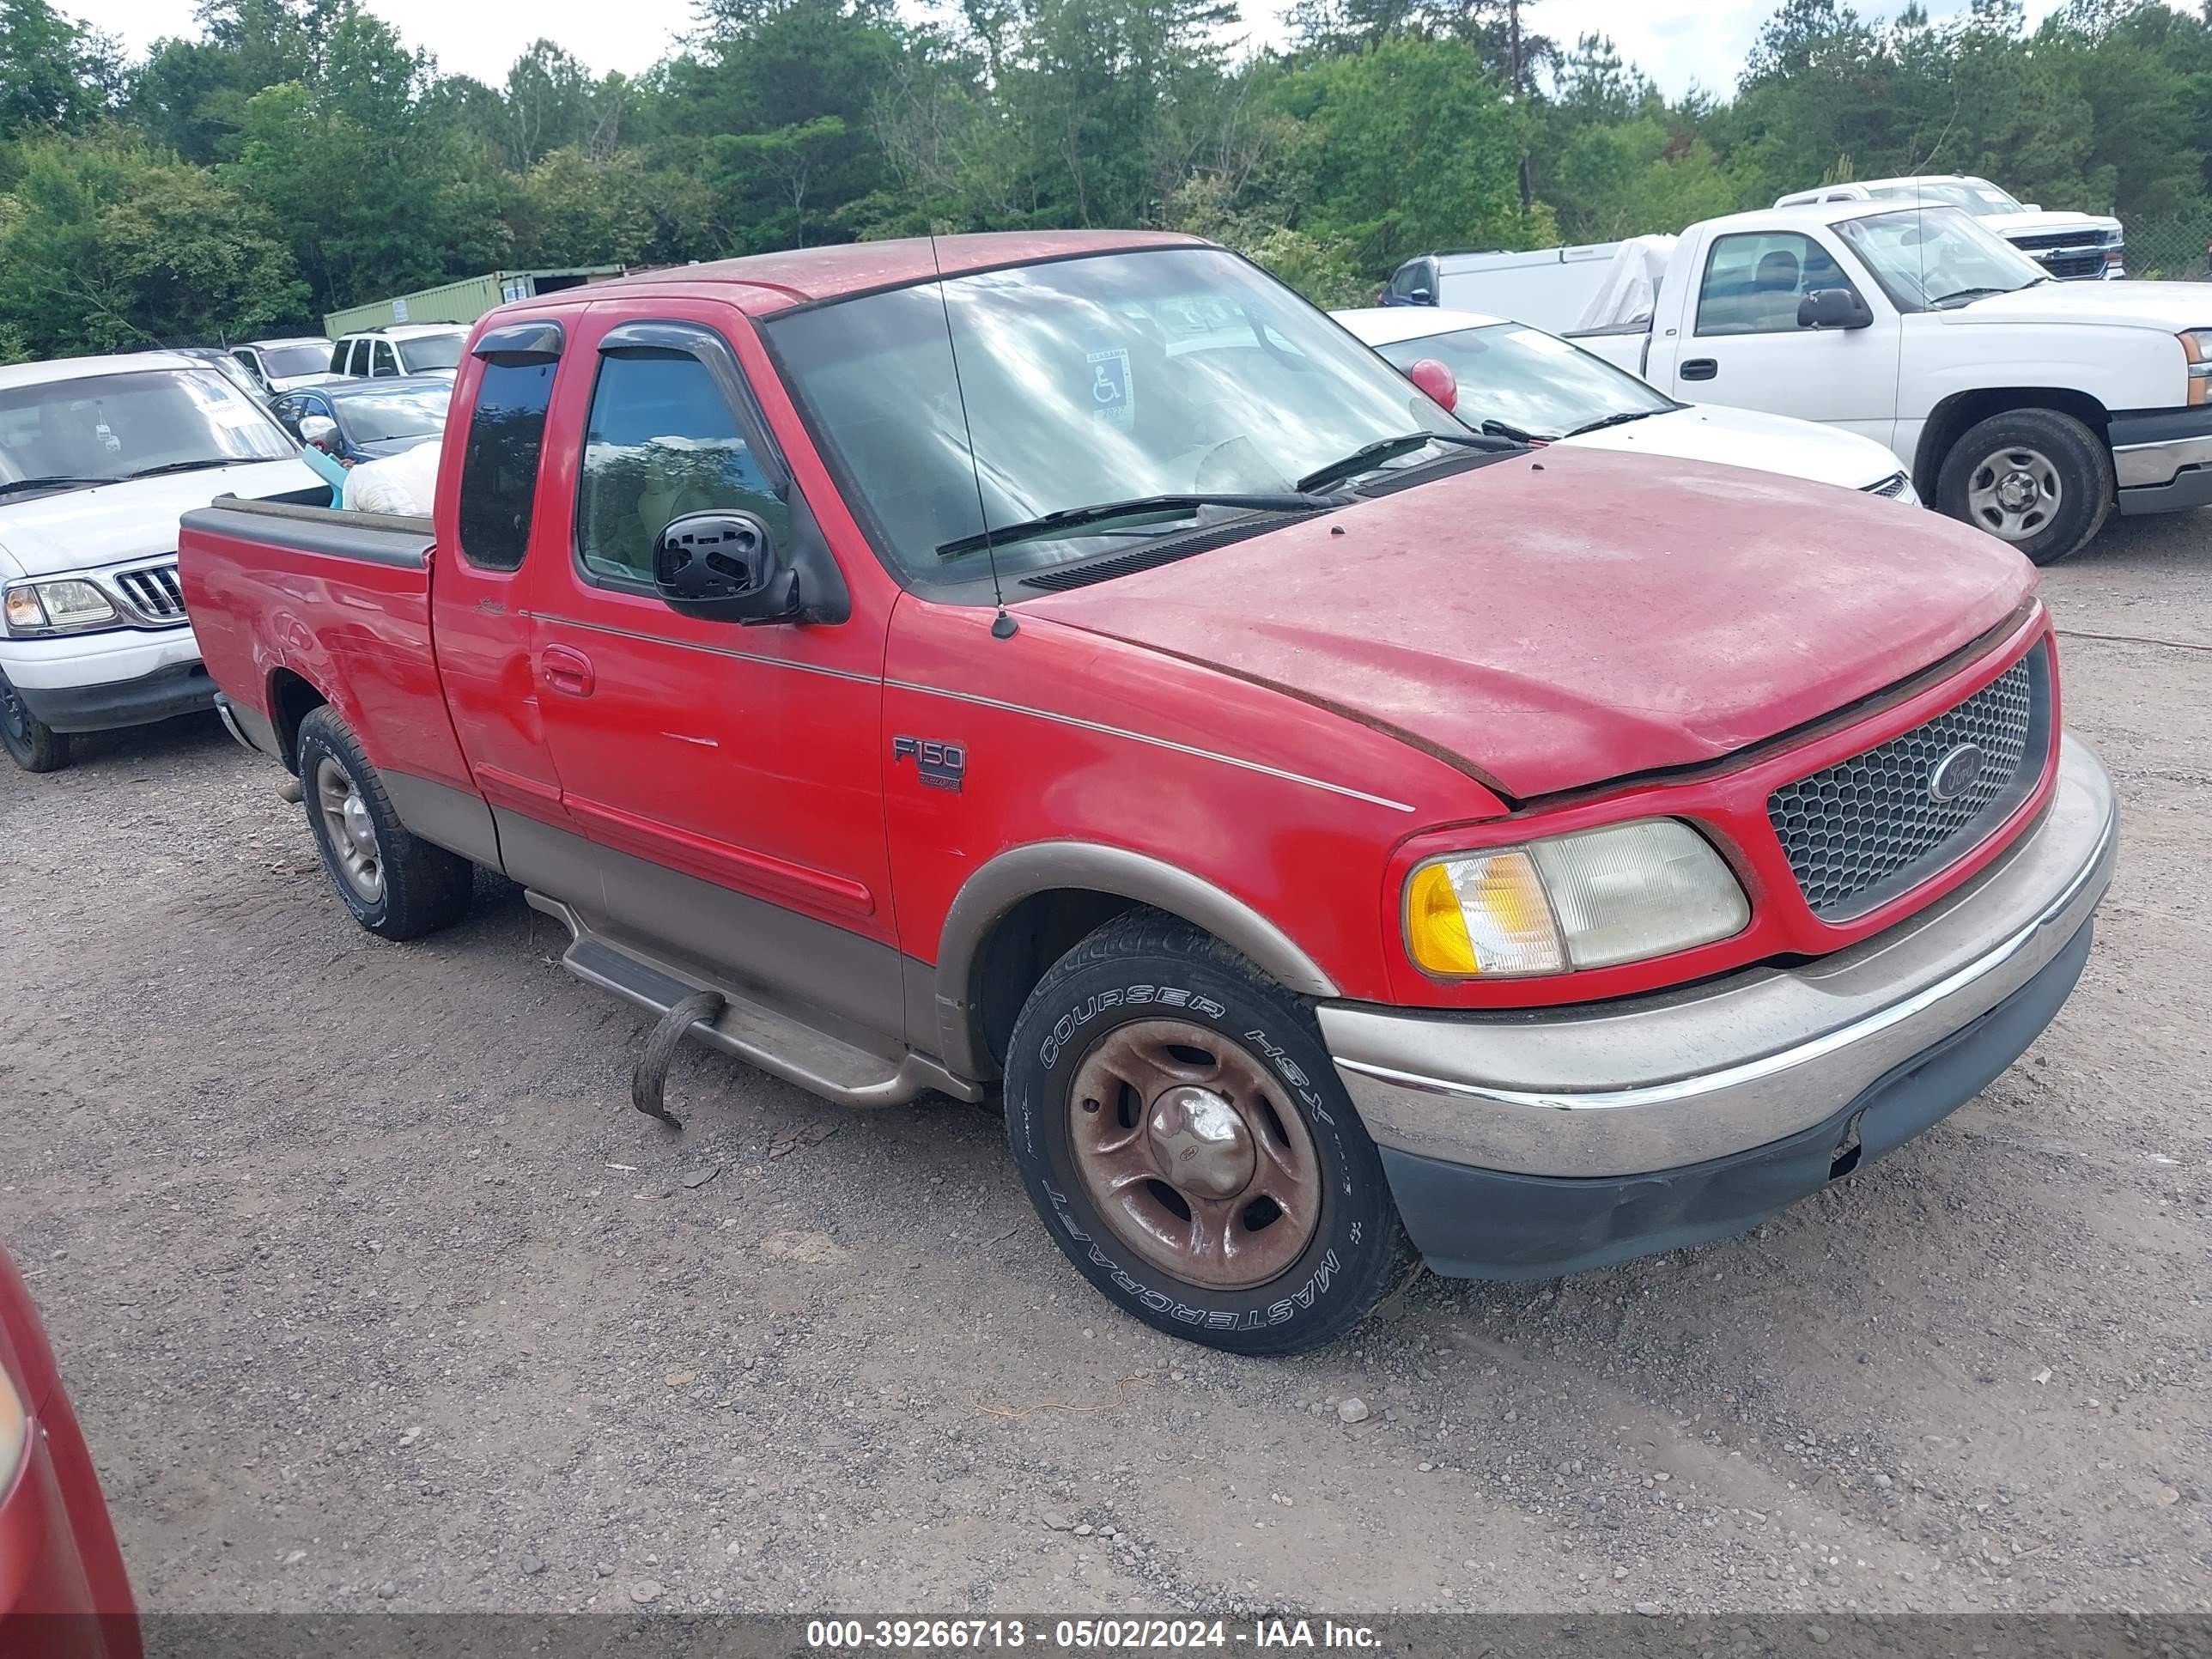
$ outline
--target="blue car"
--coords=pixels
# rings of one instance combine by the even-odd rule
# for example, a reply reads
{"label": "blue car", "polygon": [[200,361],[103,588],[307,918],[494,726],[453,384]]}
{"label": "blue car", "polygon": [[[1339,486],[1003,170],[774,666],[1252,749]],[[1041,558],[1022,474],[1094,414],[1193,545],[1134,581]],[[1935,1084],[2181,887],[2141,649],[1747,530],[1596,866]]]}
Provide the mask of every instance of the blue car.
{"label": "blue car", "polygon": [[271,400],[270,410],[295,438],[348,464],[389,457],[442,435],[453,382],[442,376],[417,375],[329,383],[286,392]]}

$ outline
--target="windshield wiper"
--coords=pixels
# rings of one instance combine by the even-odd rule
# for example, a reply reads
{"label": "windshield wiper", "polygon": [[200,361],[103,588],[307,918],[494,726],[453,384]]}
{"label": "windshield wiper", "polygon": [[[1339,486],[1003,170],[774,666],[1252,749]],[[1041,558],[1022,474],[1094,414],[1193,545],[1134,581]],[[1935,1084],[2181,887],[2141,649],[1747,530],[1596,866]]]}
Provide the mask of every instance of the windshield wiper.
{"label": "windshield wiper", "polygon": [[1189,493],[1164,494],[1062,509],[1030,520],[950,540],[935,549],[939,558],[949,558],[988,547],[1072,533],[1079,529],[1128,518],[1184,519],[1193,517],[1204,507],[1220,507],[1260,512],[1308,512],[1346,505],[1343,498],[1310,493],[1302,485],[1297,492],[1261,494]]}
{"label": "windshield wiper", "polygon": [[116,479],[111,477],[85,477],[57,475],[0,482],[0,495],[30,489],[94,486],[114,483]]}
{"label": "windshield wiper", "polygon": [[240,458],[210,458],[173,462],[135,471],[121,476],[124,480],[135,480],[169,474],[228,466],[239,464]]}
{"label": "windshield wiper", "polygon": [[1565,435],[1570,438],[1650,417],[1668,410],[1643,410],[1621,411],[1572,428]]}
{"label": "windshield wiper", "polygon": [[[1929,301],[1932,308],[1948,308],[1955,304],[1963,305],[1981,298],[2014,292],[2019,289],[1992,285],[1967,287]],[[2021,289],[2038,285],[2052,279],[2039,276],[2030,283],[2020,285]]]}
{"label": "windshield wiper", "polygon": [[1549,438],[1543,438],[1509,423],[1492,418],[1486,418],[1481,422],[1479,429],[1484,434],[1504,438],[1521,445],[1535,445],[1550,441]]}
{"label": "windshield wiper", "polygon": [[1298,478],[1295,486],[1300,491],[1317,489],[1379,467],[1387,461],[1431,444],[1464,447],[1496,453],[1517,446],[1510,441],[1479,434],[1421,431],[1371,442]]}

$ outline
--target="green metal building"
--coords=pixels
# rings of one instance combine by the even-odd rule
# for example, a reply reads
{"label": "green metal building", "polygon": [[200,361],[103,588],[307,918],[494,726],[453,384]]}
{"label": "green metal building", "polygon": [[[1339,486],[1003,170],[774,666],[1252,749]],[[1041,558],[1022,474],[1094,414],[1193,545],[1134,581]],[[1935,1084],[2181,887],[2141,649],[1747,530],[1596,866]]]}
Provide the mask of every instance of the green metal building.
{"label": "green metal building", "polygon": [[325,334],[333,340],[362,330],[405,323],[472,323],[494,307],[514,301],[608,280],[623,274],[623,266],[612,265],[494,271],[389,299],[342,309],[325,315]]}

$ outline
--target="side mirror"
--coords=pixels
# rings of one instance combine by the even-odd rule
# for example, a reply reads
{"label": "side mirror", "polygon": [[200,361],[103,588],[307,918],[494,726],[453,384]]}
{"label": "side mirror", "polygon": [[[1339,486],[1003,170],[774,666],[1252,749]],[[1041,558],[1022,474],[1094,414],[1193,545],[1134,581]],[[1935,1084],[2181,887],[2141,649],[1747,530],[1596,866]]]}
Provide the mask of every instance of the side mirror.
{"label": "side mirror", "polygon": [[310,414],[300,417],[297,430],[302,442],[327,451],[336,444],[338,439],[338,430],[334,420],[326,416]]}
{"label": "side mirror", "polygon": [[1869,327],[1875,320],[1869,307],[1855,290],[1848,289],[1824,289],[1813,291],[1801,299],[1796,318],[1799,328],[1851,330]]}
{"label": "side mirror", "polygon": [[679,613],[707,620],[728,621],[750,625],[798,619],[801,612],[799,575],[784,563],[763,521],[750,513],[732,509],[687,514],[670,522],[656,538],[653,551],[653,585],[659,598]]}
{"label": "side mirror", "polygon": [[1455,410],[1457,399],[1457,386],[1455,373],[1444,363],[1433,358],[1423,358],[1414,362],[1407,371],[1407,376],[1425,393],[1448,412]]}
{"label": "side mirror", "polygon": [[2031,203],[2023,204],[2025,210],[2030,212],[2039,212],[2042,210],[2039,204]]}
{"label": "side mirror", "polygon": [[1425,307],[1434,304],[1432,291],[1428,288],[1425,286],[1412,289],[1407,295],[1408,302],[1413,305]]}

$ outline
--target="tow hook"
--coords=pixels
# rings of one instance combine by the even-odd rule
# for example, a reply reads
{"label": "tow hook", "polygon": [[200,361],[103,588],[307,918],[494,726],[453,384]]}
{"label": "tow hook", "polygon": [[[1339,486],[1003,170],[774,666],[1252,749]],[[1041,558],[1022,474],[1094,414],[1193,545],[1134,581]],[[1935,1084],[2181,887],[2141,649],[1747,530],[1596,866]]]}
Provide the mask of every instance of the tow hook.
{"label": "tow hook", "polygon": [[680,1130],[684,1124],[666,1109],[664,1097],[667,1072],[676,1052],[695,1023],[712,1023],[724,1011],[724,998],[714,991],[699,991],[671,1006],[647,1040],[633,1072],[632,1097],[635,1108]]}

